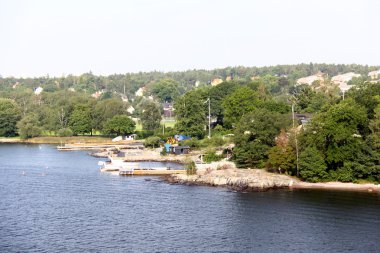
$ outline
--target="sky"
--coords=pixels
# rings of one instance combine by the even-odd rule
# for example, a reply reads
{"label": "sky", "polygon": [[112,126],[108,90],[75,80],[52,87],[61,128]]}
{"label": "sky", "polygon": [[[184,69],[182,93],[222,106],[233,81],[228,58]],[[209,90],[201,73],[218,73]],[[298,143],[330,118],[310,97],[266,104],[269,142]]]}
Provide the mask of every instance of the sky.
{"label": "sky", "polygon": [[281,64],[320,63],[380,65],[380,1],[375,0],[208,0],[34,0],[0,0],[0,76],[24,77],[76,75],[91,71],[95,74],[100,75],[145,71],[179,71],[191,69],[210,69],[231,66],[264,66]]}

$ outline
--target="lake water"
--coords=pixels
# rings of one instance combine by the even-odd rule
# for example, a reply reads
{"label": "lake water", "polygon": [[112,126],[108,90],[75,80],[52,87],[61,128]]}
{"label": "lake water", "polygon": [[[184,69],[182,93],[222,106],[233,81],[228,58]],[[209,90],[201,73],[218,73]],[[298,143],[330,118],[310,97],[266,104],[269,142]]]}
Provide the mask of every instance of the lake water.
{"label": "lake water", "polygon": [[293,191],[283,190],[244,194],[233,192],[220,188],[171,185],[161,181],[159,177],[123,177],[99,172],[97,164],[99,159],[88,156],[85,152],[58,152],[53,146],[41,145],[1,144],[0,152],[0,252],[380,252],[380,194],[321,191]]}

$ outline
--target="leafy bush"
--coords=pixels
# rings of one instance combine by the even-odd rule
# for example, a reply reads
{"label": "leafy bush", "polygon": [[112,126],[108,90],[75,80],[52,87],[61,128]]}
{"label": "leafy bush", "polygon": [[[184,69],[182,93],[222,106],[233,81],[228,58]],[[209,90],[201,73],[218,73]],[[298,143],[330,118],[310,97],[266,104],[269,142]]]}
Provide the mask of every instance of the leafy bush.
{"label": "leafy bush", "polygon": [[159,153],[163,156],[166,156],[167,154],[167,152],[166,147],[163,147],[162,151]]}
{"label": "leafy bush", "polygon": [[106,122],[103,129],[104,133],[111,135],[115,134],[118,135],[127,135],[133,133],[135,129],[135,122],[127,116],[125,115],[117,115],[112,118],[106,121]]}
{"label": "leafy bush", "polygon": [[36,114],[28,114],[17,123],[17,126],[19,130],[19,134],[21,138],[25,139],[29,138],[36,137],[40,136],[42,134],[42,130],[41,127],[38,126],[39,123],[38,118]]}
{"label": "leafy bush", "polygon": [[160,138],[156,136],[154,136],[146,138],[144,143],[144,147],[157,148],[160,146]]}
{"label": "leafy bush", "polygon": [[195,175],[197,171],[196,166],[194,161],[187,161],[187,163],[185,165],[187,175]]}
{"label": "leafy bush", "polygon": [[154,135],[154,131],[150,131],[146,130],[147,131],[140,131],[136,132],[137,136],[137,139],[145,139]]}
{"label": "leafy bush", "polygon": [[202,145],[200,146],[207,147],[219,147],[224,145],[225,144],[225,140],[224,142],[223,137],[219,136],[214,136],[212,137],[210,138],[212,139],[205,139],[202,141]]}
{"label": "leafy bush", "polygon": [[218,155],[214,152],[210,152],[206,153],[206,154],[203,159],[205,161],[203,162],[210,163],[214,161],[220,161],[223,157],[220,155]]}
{"label": "leafy bush", "polygon": [[69,128],[61,128],[63,129],[59,129],[58,133],[57,133],[59,137],[68,137],[73,136],[73,131]]}
{"label": "leafy bush", "polygon": [[180,144],[182,146],[188,146],[195,149],[200,148],[201,144],[199,140],[196,138],[192,138],[184,141],[181,141]]}

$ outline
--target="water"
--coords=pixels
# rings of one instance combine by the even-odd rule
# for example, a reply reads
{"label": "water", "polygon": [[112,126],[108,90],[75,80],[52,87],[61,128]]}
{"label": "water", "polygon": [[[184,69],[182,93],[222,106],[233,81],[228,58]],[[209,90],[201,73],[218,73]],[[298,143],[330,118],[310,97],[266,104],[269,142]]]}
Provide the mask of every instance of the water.
{"label": "water", "polygon": [[380,252],[380,194],[317,191],[273,191],[249,194],[230,192],[224,188],[197,187],[167,184],[156,177],[123,177],[99,172],[97,165],[99,159],[88,156],[85,152],[57,152],[52,145],[26,145],[0,145],[0,252]]}

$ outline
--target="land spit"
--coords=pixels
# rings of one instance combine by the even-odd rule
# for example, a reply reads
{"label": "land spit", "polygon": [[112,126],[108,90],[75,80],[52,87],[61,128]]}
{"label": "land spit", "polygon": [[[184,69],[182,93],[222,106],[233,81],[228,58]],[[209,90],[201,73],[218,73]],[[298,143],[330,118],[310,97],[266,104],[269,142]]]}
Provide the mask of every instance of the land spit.
{"label": "land spit", "polygon": [[194,185],[199,185],[220,186],[227,187],[232,190],[245,192],[256,191],[263,191],[271,189],[288,188],[294,184],[295,180],[287,176],[283,175],[269,173],[263,170],[257,169],[244,169],[228,168],[230,169],[212,170],[205,170],[200,172],[198,171],[196,175],[187,175],[183,174],[171,175],[166,179],[172,183],[176,183]]}
{"label": "land spit", "polygon": [[380,185],[370,184],[361,184],[337,182],[317,183],[313,183],[303,182],[298,179],[282,174],[276,174],[268,172],[262,169],[238,169],[231,163],[217,163],[207,168],[204,167],[197,170],[197,174],[193,175],[180,174],[167,176],[166,180],[171,183],[185,184],[190,185],[201,185],[227,187],[228,188],[235,191],[247,192],[258,191],[264,191],[272,189],[309,189],[332,190],[358,191],[367,192],[373,192],[380,193]]}

